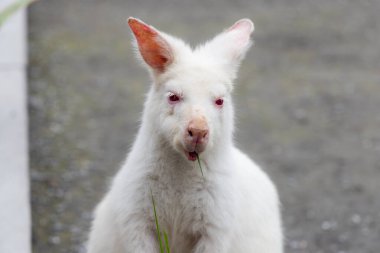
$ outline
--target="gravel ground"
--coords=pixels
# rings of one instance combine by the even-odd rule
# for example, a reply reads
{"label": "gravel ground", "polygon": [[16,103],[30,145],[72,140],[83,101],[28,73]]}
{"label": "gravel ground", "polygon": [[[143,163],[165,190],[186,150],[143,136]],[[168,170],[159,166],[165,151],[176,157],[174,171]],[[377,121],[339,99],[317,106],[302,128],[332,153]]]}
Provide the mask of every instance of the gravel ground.
{"label": "gravel ground", "polygon": [[271,176],[278,187],[282,201],[287,253],[379,253],[380,247],[380,113],[380,0],[349,1],[309,0],[219,0],[172,1],[166,0],[135,1],[115,0],[104,1],[96,0],[37,1],[29,10],[29,54],[30,58],[29,77],[30,148],[33,218],[33,249],[39,253],[60,253],[83,252],[93,208],[107,189],[110,179],[123,161],[138,128],[144,95],[148,88],[148,76],[134,58],[130,43],[131,37],[126,22],[128,16],[138,17],[169,33],[182,37],[194,45],[209,38],[242,17],[251,17],[256,25],[255,44],[242,66],[234,94],[238,129],[236,135],[238,146],[255,158]]}

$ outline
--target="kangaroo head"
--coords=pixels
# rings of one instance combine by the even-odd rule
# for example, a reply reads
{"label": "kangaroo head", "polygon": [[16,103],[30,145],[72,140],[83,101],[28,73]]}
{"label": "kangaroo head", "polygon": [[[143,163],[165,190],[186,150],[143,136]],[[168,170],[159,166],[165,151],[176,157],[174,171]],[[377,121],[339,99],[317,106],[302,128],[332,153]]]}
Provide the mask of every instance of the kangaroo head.
{"label": "kangaroo head", "polygon": [[136,44],[139,54],[149,70],[153,79],[153,83],[146,102],[144,120],[148,121],[159,135],[177,151],[190,161],[195,161],[197,154],[210,152],[232,141],[233,123],[233,111],[231,97],[232,85],[240,62],[251,45],[250,36],[254,29],[253,23],[248,19],[242,19],[226,30],[205,44],[192,49],[181,40],[166,34],[134,18],[129,18],[128,23],[134,35]]}

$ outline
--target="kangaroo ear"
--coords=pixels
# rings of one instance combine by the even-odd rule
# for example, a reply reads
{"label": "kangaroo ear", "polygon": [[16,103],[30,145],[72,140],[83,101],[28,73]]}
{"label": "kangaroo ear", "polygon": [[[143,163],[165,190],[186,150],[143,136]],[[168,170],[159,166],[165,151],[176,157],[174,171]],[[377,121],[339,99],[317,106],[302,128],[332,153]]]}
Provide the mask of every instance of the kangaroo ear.
{"label": "kangaroo ear", "polygon": [[211,53],[215,57],[221,62],[226,65],[235,72],[239,64],[252,44],[250,37],[254,30],[254,26],[253,22],[249,19],[241,19],[229,28],[217,36],[205,45],[204,50]]}
{"label": "kangaroo ear", "polygon": [[137,45],[141,55],[143,59],[151,68],[159,73],[164,72],[169,65],[173,62],[173,51],[168,43],[158,30],[150,26],[135,18],[129,18],[128,23],[136,39]]}

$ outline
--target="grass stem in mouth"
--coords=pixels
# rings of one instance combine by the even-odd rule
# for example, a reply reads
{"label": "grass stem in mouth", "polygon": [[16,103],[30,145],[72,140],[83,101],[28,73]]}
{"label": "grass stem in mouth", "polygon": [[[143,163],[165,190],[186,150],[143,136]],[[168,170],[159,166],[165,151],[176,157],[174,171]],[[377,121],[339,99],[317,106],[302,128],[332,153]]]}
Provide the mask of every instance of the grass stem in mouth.
{"label": "grass stem in mouth", "polygon": [[196,157],[199,165],[202,176],[203,178],[204,176],[201,164],[200,159],[198,153],[196,153]]}

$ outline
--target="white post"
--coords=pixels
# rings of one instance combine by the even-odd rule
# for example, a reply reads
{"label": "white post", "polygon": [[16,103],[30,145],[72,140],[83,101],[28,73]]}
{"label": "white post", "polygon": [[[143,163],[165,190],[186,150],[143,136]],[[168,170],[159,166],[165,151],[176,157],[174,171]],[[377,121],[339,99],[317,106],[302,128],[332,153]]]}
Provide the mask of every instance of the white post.
{"label": "white post", "polygon": [[[9,253],[31,253],[31,232],[30,209],[28,163],[28,150],[26,89],[26,11],[22,10],[10,18],[0,29],[0,252]],[[14,0],[0,0],[0,10],[12,3]]]}

